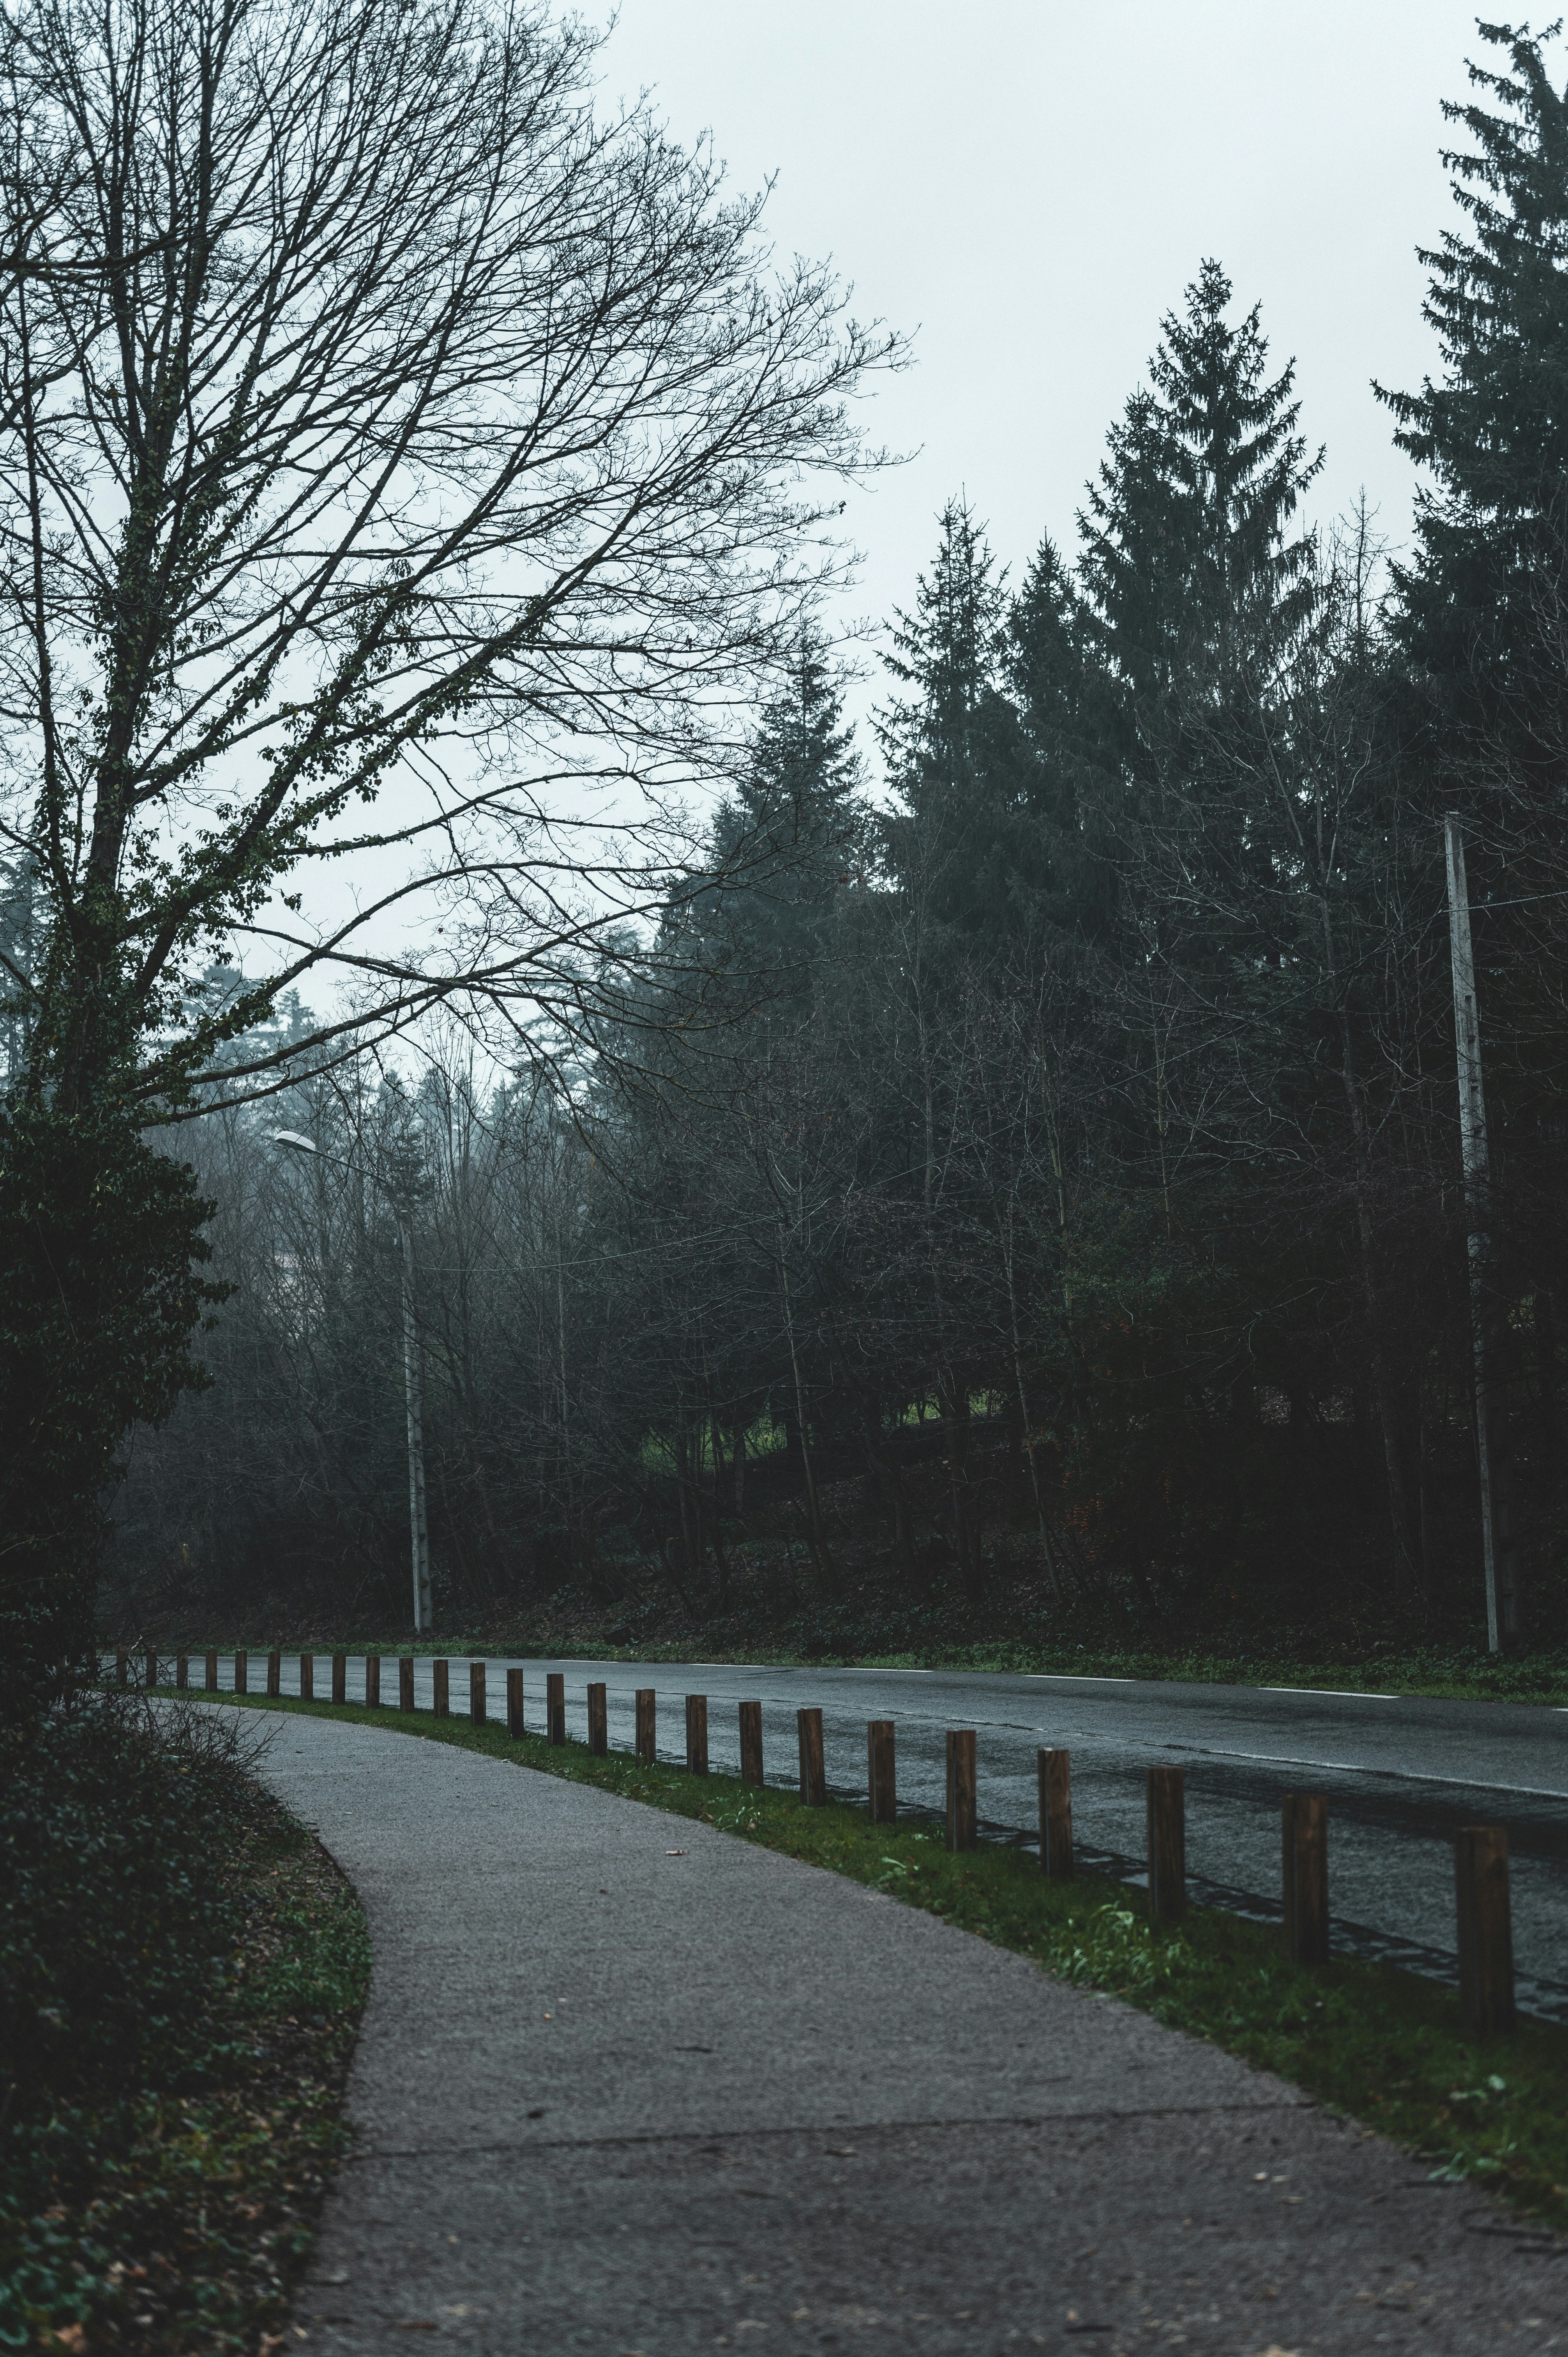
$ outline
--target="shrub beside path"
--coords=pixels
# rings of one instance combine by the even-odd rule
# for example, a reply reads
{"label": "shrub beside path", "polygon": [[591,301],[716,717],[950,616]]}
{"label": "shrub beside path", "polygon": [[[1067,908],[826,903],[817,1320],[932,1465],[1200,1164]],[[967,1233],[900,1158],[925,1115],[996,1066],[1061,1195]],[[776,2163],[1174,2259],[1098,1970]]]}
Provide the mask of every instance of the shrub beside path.
{"label": "shrub beside path", "polygon": [[734,2347],[778,2357],[865,2350],[884,2357],[1177,2348],[1212,2357],[1568,2351],[1568,2247],[1279,2083],[1115,2001],[1054,1983],[1031,1964],[853,1882],[660,1811],[457,1748],[296,1715],[283,1719],[263,1771],[290,1809],[316,1828],[360,1890],[373,1935],[374,1972],[348,2102],[358,2144],[340,2173],[295,2313],[301,2349],[381,2357],[428,2333],[484,2357],[672,2357]]}

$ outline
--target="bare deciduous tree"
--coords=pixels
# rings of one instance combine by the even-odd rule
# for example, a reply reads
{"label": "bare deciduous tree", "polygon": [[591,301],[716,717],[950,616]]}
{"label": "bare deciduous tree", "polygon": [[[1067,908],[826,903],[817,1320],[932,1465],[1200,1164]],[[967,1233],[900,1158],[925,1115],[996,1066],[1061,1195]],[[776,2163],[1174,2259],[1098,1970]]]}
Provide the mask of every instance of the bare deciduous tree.
{"label": "bare deciduous tree", "polygon": [[[27,1003],[28,1081],[67,1102],[128,1081],[150,1112],[276,1083],[285,1050],[213,1058],[312,968],[350,985],[306,1052],[348,1053],[446,1000],[524,1028],[542,1006],[571,1020],[608,922],[668,894],[669,868],[625,818],[629,795],[674,793],[725,739],[727,712],[795,640],[802,607],[841,561],[831,524],[863,450],[848,401],[896,340],[853,325],[832,276],[801,262],[776,274],[756,236],[760,199],[726,199],[711,156],[674,147],[642,108],[600,121],[590,103],[595,37],[517,0],[26,0],[4,26],[0,156],[0,521],[5,553],[0,694],[6,733],[0,841],[31,861],[46,951],[7,978]],[[222,1009],[204,1005],[199,974],[215,952],[241,960],[253,986]],[[585,789],[596,780],[621,797],[584,843]],[[575,794],[575,841],[554,823]]]}

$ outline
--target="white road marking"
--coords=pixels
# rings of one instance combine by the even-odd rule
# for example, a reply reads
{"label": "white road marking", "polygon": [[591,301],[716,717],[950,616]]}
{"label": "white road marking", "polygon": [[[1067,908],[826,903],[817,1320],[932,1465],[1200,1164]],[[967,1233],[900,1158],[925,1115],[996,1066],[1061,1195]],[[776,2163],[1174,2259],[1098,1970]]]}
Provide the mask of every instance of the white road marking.
{"label": "white road marking", "polygon": [[1255,1690],[1265,1693],[1308,1695],[1320,1695],[1334,1698],[1380,1699],[1401,1699],[1400,1695],[1389,1693],[1376,1693],[1367,1690],[1305,1689],[1284,1686],[1263,1686]]}

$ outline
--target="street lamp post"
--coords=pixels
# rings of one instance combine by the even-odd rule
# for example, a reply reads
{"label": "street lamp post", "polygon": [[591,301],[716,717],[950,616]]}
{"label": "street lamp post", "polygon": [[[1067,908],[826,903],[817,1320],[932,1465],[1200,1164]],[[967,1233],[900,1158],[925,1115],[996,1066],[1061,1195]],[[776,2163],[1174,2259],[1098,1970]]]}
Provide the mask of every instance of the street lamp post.
{"label": "street lamp post", "polygon": [[[431,1630],[433,1620],[423,1437],[423,1389],[422,1359],[414,1308],[414,1271],[412,1225],[405,1210],[388,1190],[388,1197],[399,1231],[402,1273],[402,1299],[414,1630],[417,1636]],[[323,1155],[312,1140],[298,1133],[282,1130],[272,1134],[274,1144],[337,1162],[340,1157]]]}

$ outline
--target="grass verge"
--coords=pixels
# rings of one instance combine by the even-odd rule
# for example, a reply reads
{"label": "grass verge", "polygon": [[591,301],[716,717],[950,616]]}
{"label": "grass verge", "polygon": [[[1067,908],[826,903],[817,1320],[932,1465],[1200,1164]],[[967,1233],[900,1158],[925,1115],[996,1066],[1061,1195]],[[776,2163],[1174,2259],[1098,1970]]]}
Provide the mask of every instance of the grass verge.
{"label": "grass verge", "polygon": [[[356,1893],[317,1841],[246,1774],[198,1762],[203,1799],[181,1831],[186,1852],[203,1851],[193,1883],[202,1903],[182,1932],[165,1910],[155,1930],[177,1946],[203,1926],[209,1949],[186,2004],[171,2007],[126,1993],[133,2026],[139,2004],[150,2018],[133,2068],[88,2070],[62,2094],[59,2072],[44,2073],[43,2102],[21,2105],[8,2130],[0,2182],[0,2348],[265,2357],[285,2346],[287,2293],[313,2239],[321,2196],[348,2136],[340,2116],[342,2089],[369,1980],[369,1937]],[[85,1857],[76,1869],[85,1878],[102,1859]],[[70,1881],[58,1880],[55,1896],[72,1901]],[[46,2030],[60,2008],[39,2007]]]}
{"label": "grass verge", "polygon": [[1568,2029],[1528,2021],[1508,2039],[1479,2043],[1465,2033],[1454,1995],[1407,1973],[1345,1959],[1311,1972],[1286,1962],[1276,1932],[1214,1910],[1194,1910],[1180,1932],[1152,1932],[1141,1899],[1119,1885],[1087,1876],[1068,1886],[1047,1881],[1032,1855],[999,1847],[950,1857],[940,1835],[924,1826],[878,1827],[850,1804],[809,1810],[791,1793],[614,1755],[595,1759],[580,1742],[557,1746],[454,1718],[252,1696],[239,1698],[247,1708],[312,1714],[472,1749],[684,1815],[865,1883],[1034,1960],[1057,1975],[1119,1996],[1283,2078],[1422,2155],[1443,2179],[1473,2179],[1528,2214],[1568,2230]]}
{"label": "grass verge", "polygon": [[[510,1647],[492,1639],[456,1636],[411,1642],[407,1636],[326,1641],[285,1649],[390,1657],[413,1652],[423,1657],[535,1659],[569,1658],[658,1663],[703,1662],[759,1667],[959,1670],[994,1674],[1164,1681],[1545,1705],[1568,1708],[1568,1652],[1557,1650],[1517,1656],[1493,1656],[1481,1650],[1417,1647],[1386,1651],[1349,1663],[1184,1649],[1151,1650],[1077,1645],[1035,1646],[1006,1640],[878,1653],[797,1652],[770,1647],[706,1648],[693,1643],[553,1648],[525,1633]],[[192,1644],[188,1649],[194,1664],[204,1649]]]}

